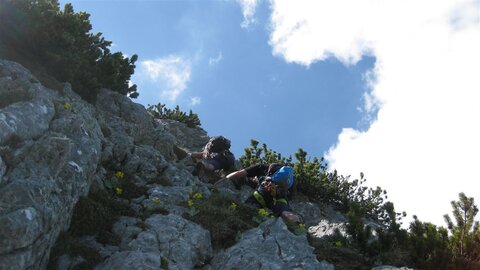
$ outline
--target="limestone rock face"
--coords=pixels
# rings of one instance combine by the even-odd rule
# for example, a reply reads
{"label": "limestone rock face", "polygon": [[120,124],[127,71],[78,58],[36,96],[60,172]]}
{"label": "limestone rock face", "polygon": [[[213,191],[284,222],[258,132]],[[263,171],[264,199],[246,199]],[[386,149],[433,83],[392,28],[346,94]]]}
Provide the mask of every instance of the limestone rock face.
{"label": "limestone rock face", "polygon": [[68,228],[73,208],[80,197],[87,194],[100,158],[102,134],[99,126],[93,115],[93,107],[84,102],[66,86],[63,93],[58,93],[39,84],[29,72],[16,63],[0,60],[0,154],[1,158],[0,167],[0,227],[0,269],[44,269],[48,260],[49,252],[61,231]]}
{"label": "limestone rock face", "polygon": [[199,150],[208,140],[207,133],[200,128],[189,128],[185,124],[170,120],[154,120],[148,113],[144,107],[139,104],[133,103],[129,98],[103,88],[97,96],[96,110],[96,116],[106,139],[103,141],[102,164],[106,166],[122,167],[125,173],[134,175],[136,183],[142,185],[155,180],[161,175],[178,185],[192,185],[190,170],[183,170],[178,168],[176,162],[186,157],[184,154],[179,158],[179,146],[188,151]]}
{"label": "limestone rock face", "polygon": [[[185,211],[178,204],[188,199],[188,191],[193,188],[207,195],[209,191],[198,178],[191,175],[192,160],[184,159],[187,151],[199,150],[209,140],[206,132],[200,128],[190,128],[179,122],[167,120],[154,120],[142,106],[119,94],[105,89],[100,91],[95,106],[87,103],[74,93],[68,83],[60,92],[46,88],[27,70],[17,63],[0,60],[0,225],[0,269],[45,269],[53,246],[60,232],[68,229],[74,207],[80,196],[88,195],[92,182],[98,183],[98,188],[103,189],[102,179],[109,167],[122,168],[123,172],[132,175],[137,185],[152,185],[145,197],[132,200],[132,207],[153,210],[159,197],[170,205],[173,213],[181,214]],[[160,255],[172,266],[183,269],[202,264],[213,256],[209,233],[196,224],[191,223],[176,215],[171,215],[166,218],[153,216],[144,222],[153,229],[149,231],[140,231],[133,246],[143,250],[150,236],[159,234],[161,230],[169,229],[172,238],[159,243],[155,254],[145,253],[138,255],[138,250],[121,250],[127,254],[114,253],[115,248],[105,248],[90,237],[86,244],[98,249],[105,259],[103,266],[117,268],[117,258],[124,258],[123,268],[135,263],[137,269],[147,269],[152,265],[158,269]],[[83,261],[81,257],[71,258],[65,254],[57,265],[71,265]],[[173,187],[163,187],[155,183],[161,179],[170,183]],[[172,225],[165,227],[159,220]],[[143,267],[138,261],[145,262]],[[171,242],[176,244],[166,247]]]}

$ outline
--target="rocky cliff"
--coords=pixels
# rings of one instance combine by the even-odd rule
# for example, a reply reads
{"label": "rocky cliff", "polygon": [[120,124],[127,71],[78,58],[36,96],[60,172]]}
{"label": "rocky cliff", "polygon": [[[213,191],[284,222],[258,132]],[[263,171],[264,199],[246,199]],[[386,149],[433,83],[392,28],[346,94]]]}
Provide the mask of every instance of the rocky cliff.
{"label": "rocky cliff", "polygon": [[[193,164],[186,152],[201,149],[208,139],[207,133],[199,128],[192,128],[175,121],[153,119],[142,106],[121,95],[105,89],[100,91],[95,104],[86,103],[74,93],[68,83],[60,90],[47,89],[27,70],[17,63],[0,60],[0,269],[257,269],[334,269],[332,264],[318,260],[305,235],[294,235],[280,219],[269,219],[258,226],[235,236],[235,243],[227,248],[212,247],[211,232],[184,216],[191,211],[187,203],[193,192],[207,198],[212,195],[212,185],[191,175]],[[313,203],[297,201],[292,206],[305,217],[310,236],[317,239],[333,234],[336,229],[344,233],[345,217]],[[217,191],[242,201],[252,190],[244,186],[240,192],[227,182]],[[107,237],[102,237],[94,230],[103,227],[108,228]],[[111,193],[118,195],[111,201]],[[93,254],[93,261],[86,254]],[[82,246],[86,251],[77,251]]]}

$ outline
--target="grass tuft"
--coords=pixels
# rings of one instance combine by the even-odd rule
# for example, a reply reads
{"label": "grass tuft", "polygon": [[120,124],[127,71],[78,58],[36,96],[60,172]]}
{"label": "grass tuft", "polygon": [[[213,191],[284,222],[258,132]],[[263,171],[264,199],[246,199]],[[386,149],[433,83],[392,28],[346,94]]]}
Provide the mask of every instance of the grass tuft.
{"label": "grass tuft", "polygon": [[[199,211],[199,213],[193,216],[186,215],[187,218],[201,225],[205,228],[210,231],[214,248],[227,248],[236,243],[237,235],[246,230],[256,227],[256,223],[252,220],[255,210],[227,196],[217,193],[213,193],[209,198],[196,202],[196,207]],[[235,203],[236,207],[232,207],[232,203]]]}

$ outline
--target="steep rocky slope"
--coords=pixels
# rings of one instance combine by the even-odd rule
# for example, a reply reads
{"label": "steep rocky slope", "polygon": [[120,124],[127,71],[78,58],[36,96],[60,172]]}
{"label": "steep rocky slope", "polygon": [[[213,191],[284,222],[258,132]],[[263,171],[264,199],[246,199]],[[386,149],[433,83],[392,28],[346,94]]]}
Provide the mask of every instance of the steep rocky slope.
{"label": "steep rocky slope", "polygon": [[[189,128],[177,121],[153,119],[142,106],[121,95],[105,89],[101,91],[95,104],[89,104],[80,99],[66,83],[61,91],[46,88],[27,70],[17,63],[0,60],[0,269],[57,269],[95,268],[100,269],[335,269],[326,261],[319,262],[305,235],[298,236],[290,232],[281,219],[270,219],[260,225],[237,236],[235,244],[225,249],[212,246],[211,233],[200,225],[184,218],[190,209],[186,203],[195,192],[207,198],[212,195],[212,185],[192,176],[193,162],[185,156],[187,151],[199,150],[208,140],[207,132],[199,128]],[[345,218],[337,212],[306,201],[293,202],[293,208],[305,217],[310,236],[317,239],[333,234],[336,228],[344,233]],[[99,226],[85,217],[93,213],[97,221],[112,221],[108,226],[108,240],[102,241],[100,236],[87,232]],[[218,191],[242,201],[252,191],[248,186],[239,191],[233,188],[230,183],[224,183]],[[94,253],[94,264],[85,264],[90,259],[82,252],[70,252],[72,247],[65,244],[65,239]],[[109,201],[111,194],[118,195],[114,198],[117,215],[113,215],[98,201]],[[119,211],[117,205],[122,205],[126,210]],[[89,206],[89,212],[79,206]],[[77,228],[79,222],[84,228]]]}

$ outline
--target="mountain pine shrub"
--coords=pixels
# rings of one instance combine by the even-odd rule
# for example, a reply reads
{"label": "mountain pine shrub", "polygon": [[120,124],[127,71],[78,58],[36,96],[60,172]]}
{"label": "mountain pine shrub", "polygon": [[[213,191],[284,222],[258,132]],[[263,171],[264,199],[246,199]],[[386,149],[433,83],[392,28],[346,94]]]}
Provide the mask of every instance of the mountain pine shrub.
{"label": "mountain pine shrub", "polygon": [[201,124],[200,120],[197,114],[192,112],[190,109],[188,116],[185,112],[181,111],[178,105],[173,109],[166,108],[165,104],[158,103],[157,105],[148,105],[147,110],[154,118],[159,119],[169,119],[177,121],[184,123],[191,128],[200,126]]}
{"label": "mountain pine shrub", "polygon": [[[271,149],[265,143],[259,148],[259,142],[255,140],[251,140],[251,144],[249,148],[245,148],[245,153],[239,159],[243,167],[247,167],[257,164],[281,163],[293,167],[295,172],[296,189],[304,194],[314,201],[320,201],[334,205],[340,210],[346,214],[354,205],[360,208],[363,216],[376,220],[387,225],[393,222],[386,206],[387,193],[379,187],[375,189],[364,187],[365,180],[363,173],[360,176],[360,180],[356,179],[350,182],[350,177],[345,177],[339,174],[335,171],[331,172],[327,172],[327,165],[323,158],[319,158],[315,157],[311,160],[307,158],[307,152],[300,148],[295,154],[295,161],[290,157],[285,157],[281,154]],[[395,216],[397,219],[401,214]]]}
{"label": "mountain pine shrub", "polygon": [[467,197],[463,192],[459,194],[459,200],[451,202],[453,210],[452,212],[455,223],[449,215],[443,215],[451,235],[450,240],[450,248],[452,252],[455,266],[464,269],[480,269],[480,232],[479,228],[480,226],[479,222],[474,220],[478,212],[478,208],[475,204],[473,197]]}
{"label": "mountain pine shrub", "polygon": [[53,88],[61,87],[59,82],[70,82],[74,90],[83,98],[88,101],[94,101],[99,88],[107,88],[133,98],[138,96],[136,85],[129,85],[130,76],[134,73],[135,63],[137,55],[127,58],[121,52],[112,53],[109,48],[113,42],[104,39],[101,33],[91,34],[92,25],[89,20],[90,15],[85,12],[74,12],[72,4],[66,4],[63,10],[60,9],[58,0],[42,0],[32,1],[2,0],[0,6],[0,58],[18,62],[29,69],[47,86]]}

